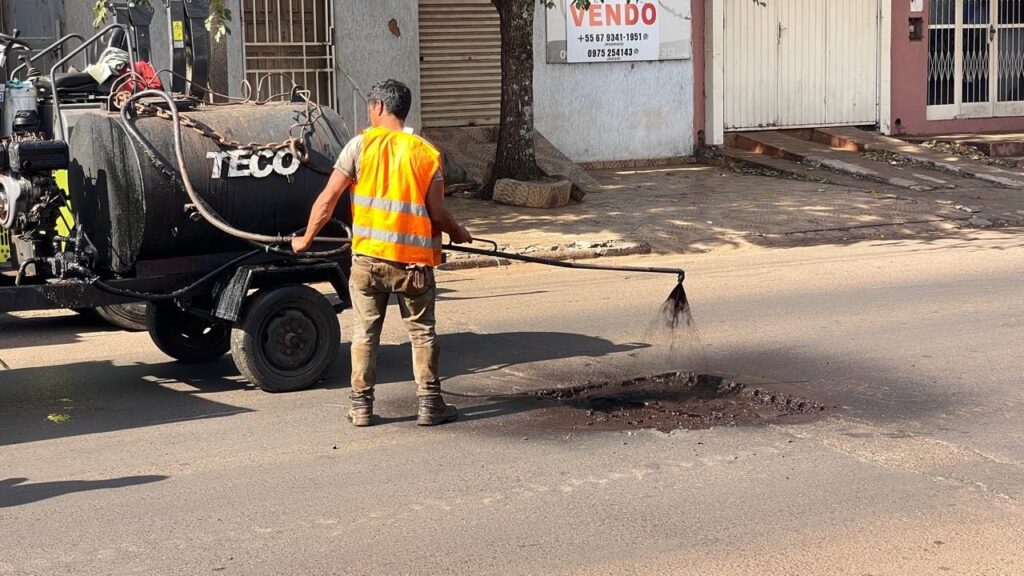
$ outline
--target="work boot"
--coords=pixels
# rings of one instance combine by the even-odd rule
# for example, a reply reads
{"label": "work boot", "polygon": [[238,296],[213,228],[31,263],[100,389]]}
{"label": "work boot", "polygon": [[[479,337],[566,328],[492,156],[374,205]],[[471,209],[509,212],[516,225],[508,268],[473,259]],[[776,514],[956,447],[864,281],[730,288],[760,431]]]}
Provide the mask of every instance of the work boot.
{"label": "work boot", "polygon": [[425,396],[419,398],[419,406],[417,424],[421,426],[434,426],[454,421],[458,416],[458,411],[455,406],[447,404],[439,394],[435,396]]}
{"label": "work boot", "polygon": [[360,397],[352,396],[351,403],[348,413],[348,418],[355,426],[360,427],[370,426],[372,417],[373,407],[373,398],[358,396]]}

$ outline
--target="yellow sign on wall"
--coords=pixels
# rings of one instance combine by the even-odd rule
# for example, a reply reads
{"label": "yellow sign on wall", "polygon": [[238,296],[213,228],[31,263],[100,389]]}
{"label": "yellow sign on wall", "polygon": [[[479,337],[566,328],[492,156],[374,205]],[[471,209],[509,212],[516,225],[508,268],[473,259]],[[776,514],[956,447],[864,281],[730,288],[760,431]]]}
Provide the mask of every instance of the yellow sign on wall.
{"label": "yellow sign on wall", "polygon": [[179,48],[184,47],[185,34],[184,29],[184,21],[172,21],[172,40],[175,48]]}
{"label": "yellow sign on wall", "polygon": [[5,230],[0,230],[0,264],[10,261],[10,250],[9,233]]}
{"label": "yellow sign on wall", "polygon": [[[60,210],[62,218],[58,220],[56,231],[63,236],[69,236],[74,223],[69,199]],[[0,264],[6,263],[11,260],[11,244],[9,231],[0,229]],[[68,191],[68,173],[65,169],[54,173],[54,175],[58,185],[67,195]]]}

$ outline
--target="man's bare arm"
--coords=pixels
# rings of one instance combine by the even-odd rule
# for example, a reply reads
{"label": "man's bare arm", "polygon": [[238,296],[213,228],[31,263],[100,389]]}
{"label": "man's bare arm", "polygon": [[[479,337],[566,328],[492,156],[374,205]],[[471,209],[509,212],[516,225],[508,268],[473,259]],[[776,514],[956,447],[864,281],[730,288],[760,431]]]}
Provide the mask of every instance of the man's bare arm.
{"label": "man's bare arm", "polygon": [[293,238],[292,247],[296,253],[307,251],[315,238],[331,219],[339,201],[344,192],[352,182],[351,178],[339,170],[334,170],[327,184],[316,200],[312,208],[307,228],[304,236]]}
{"label": "man's bare arm", "polygon": [[451,214],[446,207],[444,197],[444,182],[436,179],[429,188],[427,196],[427,209],[434,228],[448,234],[453,242],[459,244],[471,242],[472,238],[468,231]]}

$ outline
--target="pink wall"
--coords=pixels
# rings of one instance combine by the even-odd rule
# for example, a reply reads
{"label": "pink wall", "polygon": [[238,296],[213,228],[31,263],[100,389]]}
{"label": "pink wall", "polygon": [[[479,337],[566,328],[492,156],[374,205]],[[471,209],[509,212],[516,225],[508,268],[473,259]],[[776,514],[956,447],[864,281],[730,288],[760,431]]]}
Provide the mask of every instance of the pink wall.
{"label": "pink wall", "polygon": [[705,84],[705,47],[704,43],[705,31],[705,0],[691,0],[692,45],[694,72],[694,87],[693,91],[694,103],[694,141],[695,147],[703,146],[703,142],[700,136],[705,127],[705,106],[706,102],[704,90]]}
{"label": "pink wall", "polygon": [[[910,0],[892,0],[892,44],[891,129],[893,134],[947,134],[961,132],[971,133],[976,132],[1024,130],[1024,117],[931,121],[926,120],[927,96],[927,32],[923,41],[910,41],[909,36]],[[926,32],[929,0],[925,0],[925,11],[914,15],[925,18]]]}

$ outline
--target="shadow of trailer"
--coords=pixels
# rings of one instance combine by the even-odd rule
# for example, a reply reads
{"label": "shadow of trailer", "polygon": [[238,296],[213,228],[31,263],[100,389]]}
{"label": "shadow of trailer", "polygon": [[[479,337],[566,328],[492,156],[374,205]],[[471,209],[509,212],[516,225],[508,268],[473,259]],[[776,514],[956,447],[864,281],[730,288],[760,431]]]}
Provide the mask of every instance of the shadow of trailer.
{"label": "shadow of trailer", "polygon": [[[338,353],[341,337],[338,314],[350,306],[344,262],[318,259],[298,260],[273,256],[254,251],[241,254],[215,254],[200,258],[185,258],[145,263],[135,278],[93,282],[85,280],[62,280],[16,285],[16,272],[8,265],[0,265],[0,312],[91,308],[132,304],[144,306],[150,337],[161,351],[183,363],[213,362],[230,351],[237,368],[251,383],[268,392],[286,392],[306,389],[323,379]],[[327,283],[336,295],[333,302],[323,293],[308,284]]]}

